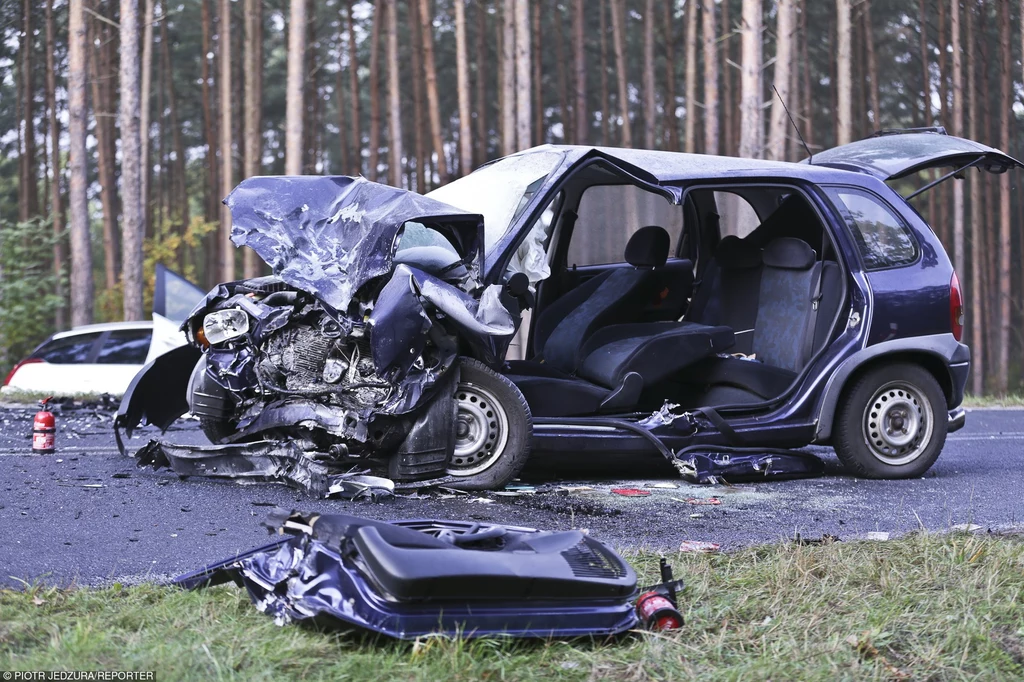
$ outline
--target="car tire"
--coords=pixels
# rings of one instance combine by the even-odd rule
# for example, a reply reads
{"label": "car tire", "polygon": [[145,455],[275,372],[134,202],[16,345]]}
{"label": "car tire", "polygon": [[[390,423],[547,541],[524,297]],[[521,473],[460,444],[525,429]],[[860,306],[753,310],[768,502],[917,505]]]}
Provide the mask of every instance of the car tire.
{"label": "car tire", "polygon": [[845,393],[836,415],[833,443],[836,453],[846,469],[859,477],[877,479],[898,479],[922,476],[937,459],[945,443],[948,425],[948,413],[944,393],[933,375],[919,365],[900,363],[878,366],[857,377]]}
{"label": "car tire", "polygon": [[474,359],[461,358],[460,379],[456,392],[456,445],[447,473],[456,479],[450,487],[465,490],[488,490],[502,487],[515,478],[523,468],[529,456],[532,436],[532,416],[528,404],[519,389],[507,378]]}

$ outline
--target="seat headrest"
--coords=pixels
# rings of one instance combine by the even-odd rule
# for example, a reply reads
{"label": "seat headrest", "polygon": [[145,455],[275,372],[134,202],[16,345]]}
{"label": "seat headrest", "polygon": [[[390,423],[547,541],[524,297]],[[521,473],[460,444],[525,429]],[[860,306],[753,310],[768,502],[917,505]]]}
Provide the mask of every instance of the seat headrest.
{"label": "seat headrest", "polygon": [[728,235],[721,240],[715,252],[714,258],[718,261],[719,268],[733,270],[742,270],[754,268],[760,266],[762,262],[761,249],[734,235]]}
{"label": "seat headrest", "polygon": [[765,265],[776,268],[798,270],[805,270],[811,268],[815,261],[815,252],[806,242],[792,237],[782,237],[772,241],[765,246],[762,252],[762,259]]}
{"label": "seat headrest", "polygon": [[670,236],[664,228],[652,225],[643,227],[636,231],[630,238],[626,246],[624,256],[625,261],[636,267],[647,268],[663,267],[666,262],[670,246]]}

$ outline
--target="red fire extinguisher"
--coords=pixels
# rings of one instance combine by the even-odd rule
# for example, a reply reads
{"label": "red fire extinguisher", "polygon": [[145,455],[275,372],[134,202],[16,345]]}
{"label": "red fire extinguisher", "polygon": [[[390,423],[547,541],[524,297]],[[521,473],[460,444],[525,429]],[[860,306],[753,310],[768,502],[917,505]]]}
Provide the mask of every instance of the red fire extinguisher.
{"label": "red fire extinguisher", "polygon": [[671,568],[667,563],[664,557],[660,559],[660,566],[662,583],[644,590],[637,601],[636,607],[639,618],[647,629],[660,631],[680,629],[683,624],[683,618],[677,607],[677,591],[682,588],[682,581],[674,580]]}
{"label": "red fire extinguisher", "polygon": [[47,410],[47,404],[50,398],[47,398],[41,401],[41,410],[35,414],[33,425],[33,435],[32,448],[35,453],[42,454],[52,454],[55,450],[55,419],[54,414]]}

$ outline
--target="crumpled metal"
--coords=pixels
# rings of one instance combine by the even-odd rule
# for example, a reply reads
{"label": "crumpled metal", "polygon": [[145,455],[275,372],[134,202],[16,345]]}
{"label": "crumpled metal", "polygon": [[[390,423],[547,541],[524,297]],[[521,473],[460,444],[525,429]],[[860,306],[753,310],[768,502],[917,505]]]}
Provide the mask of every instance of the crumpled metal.
{"label": "crumpled metal", "polygon": [[336,310],[345,311],[357,290],[369,280],[391,273],[398,238],[406,222],[413,221],[429,225],[441,231],[478,275],[480,266],[475,263],[482,242],[483,218],[413,192],[372,182],[366,179],[341,176],[251,177],[240,183],[225,200],[232,213],[232,241],[238,246],[251,247],[282,280],[300,289],[315,293]]}

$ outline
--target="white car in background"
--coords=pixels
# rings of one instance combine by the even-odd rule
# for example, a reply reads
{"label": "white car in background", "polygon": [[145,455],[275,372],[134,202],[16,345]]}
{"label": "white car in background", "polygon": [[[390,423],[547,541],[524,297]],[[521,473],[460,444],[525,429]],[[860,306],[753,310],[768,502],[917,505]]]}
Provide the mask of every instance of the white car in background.
{"label": "white car in background", "polygon": [[163,353],[186,343],[186,337],[178,328],[190,311],[204,297],[204,292],[173,271],[158,266],[155,287],[153,321],[117,322],[88,325],[53,334],[9,372],[0,391],[5,394],[21,392],[46,393],[58,396],[107,393],[113,395],[123,394],[136,374],[148,363]]}
{"label": "white car in background", "polygon": [[96,394],[107,393],[115,395],[124,393],[132,379],[146,363],[152,340],[154,326],[152,322],[119,322],[88,325],[52,335],[27,358],[18,363],[8,375],[2,389],[3,393],[22,391],[50,393],[57,395]]}

